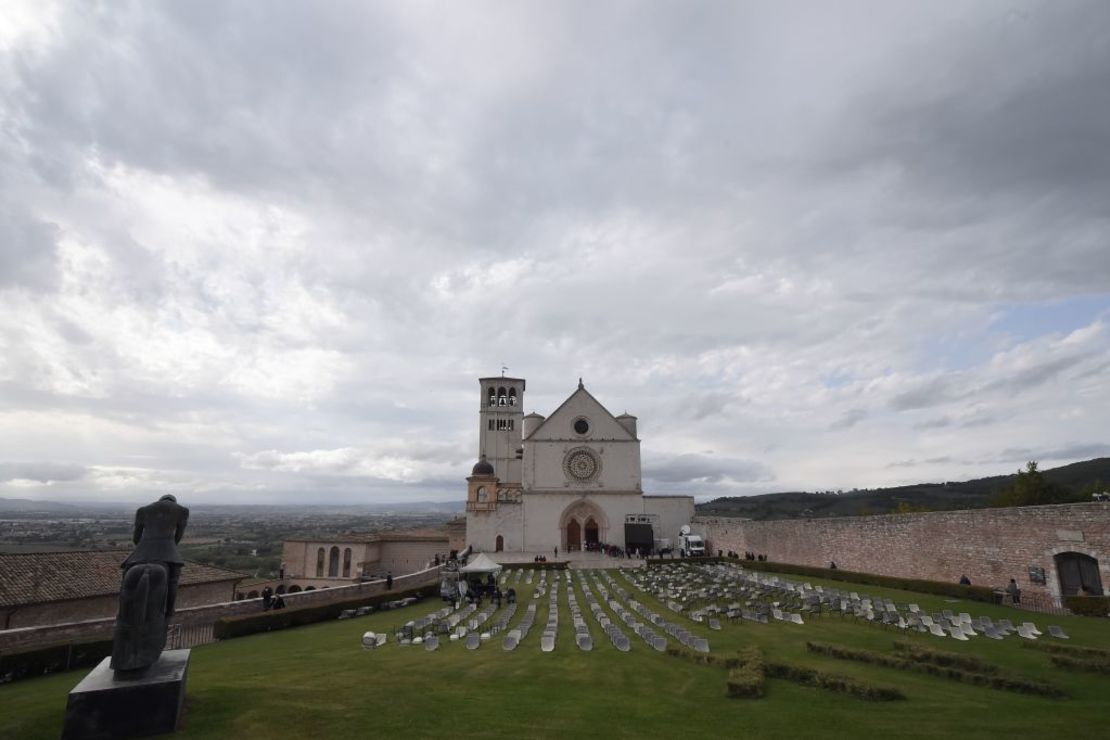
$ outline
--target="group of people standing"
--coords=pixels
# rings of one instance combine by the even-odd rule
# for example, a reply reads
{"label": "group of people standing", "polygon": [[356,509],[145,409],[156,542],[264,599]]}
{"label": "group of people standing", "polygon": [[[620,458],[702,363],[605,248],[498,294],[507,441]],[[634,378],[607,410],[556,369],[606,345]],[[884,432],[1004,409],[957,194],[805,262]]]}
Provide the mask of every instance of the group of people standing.
{"label": "group of people standing", "polygon": [[281,593],[275,595],[271,587],[267,586],[261,592],[264,611],[283,609],[286,605]]}

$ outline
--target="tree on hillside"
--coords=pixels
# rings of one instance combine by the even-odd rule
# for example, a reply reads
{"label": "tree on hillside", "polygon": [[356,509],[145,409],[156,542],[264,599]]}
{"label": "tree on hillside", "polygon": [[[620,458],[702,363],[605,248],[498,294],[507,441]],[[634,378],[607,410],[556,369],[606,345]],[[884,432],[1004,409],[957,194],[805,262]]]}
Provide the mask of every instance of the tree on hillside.
{"label": "tree on hillside", "polygon": [[1078,496],[1079,500],[1088,501],[1092,500],[1094,494],[1105,492],[1110,490],[1110,485],[1105,484],[1101,479],[1097,478],[1095,480],[1088,483],[1081,488]]}
{"label": "tree on hillside", "polygon": [[1068,489],[1046,480],[1036,461],[1029,461],[1024,471],[1020,469],[1011,483],[997,491],[991,499],[992,506],[999,507],[1041,505],[1074,501],[1075,497]]}

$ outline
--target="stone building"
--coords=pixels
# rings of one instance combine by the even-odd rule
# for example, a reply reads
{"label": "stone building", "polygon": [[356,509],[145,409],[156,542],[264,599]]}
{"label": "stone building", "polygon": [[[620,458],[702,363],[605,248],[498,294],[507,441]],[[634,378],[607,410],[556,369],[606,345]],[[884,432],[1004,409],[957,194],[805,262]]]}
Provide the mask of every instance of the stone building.
{"label": "stone building", "polygon": [[655,538],[676,538],[679,528],[695,515],[692,496],[645,496],[642,489],[640,446],[636,417],[626,413],[614,417],[579,381],[578,387],[551,415],[523,414],[525,379],[504,377],[479,378],[479,461],[468,478],[466,543],[479,551],[552,553],[557,546],[561,552],[577,552],[600,543],[625,548],[627,524],[651,525]]}
{"label": "stone building", "polygon": [[434,531],[429,530],[367,534],[343,534],[328,538],[288,539],[284,542],[282,558],[284,578],[270,585],[276,589],[278,585],[283,586],[282,592],[322,588],[385,577],[389,572],[395,577],[423,570],[434,562],[437,556],[443,559],[452,549],[448,530]]}
{"label": "stone building", "polygon": [[[124,550],[0,554],[0,630],[116,617],[122,575],[121,564],[131,551]],[[176,607],[181,608],[234,601],[237,583],[246,576],[237,572],[186,561],[181,572]]]}

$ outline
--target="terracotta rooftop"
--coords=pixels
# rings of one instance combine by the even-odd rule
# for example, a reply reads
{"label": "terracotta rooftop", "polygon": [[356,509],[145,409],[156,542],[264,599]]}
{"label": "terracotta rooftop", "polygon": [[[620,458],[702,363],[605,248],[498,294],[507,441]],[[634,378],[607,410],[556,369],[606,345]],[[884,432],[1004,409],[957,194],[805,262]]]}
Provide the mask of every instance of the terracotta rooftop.
{"label": "terracotta rooftop", "polygon": [[[74,551],[0,554],[0,607],[61,601],[116,594],[120,591],[122,572],[120,566],[131,550],[109,550],[105,551]],[[181,586],[204,583],[239,580],[247,577],[242,573],[186,561],[179,582]]]}

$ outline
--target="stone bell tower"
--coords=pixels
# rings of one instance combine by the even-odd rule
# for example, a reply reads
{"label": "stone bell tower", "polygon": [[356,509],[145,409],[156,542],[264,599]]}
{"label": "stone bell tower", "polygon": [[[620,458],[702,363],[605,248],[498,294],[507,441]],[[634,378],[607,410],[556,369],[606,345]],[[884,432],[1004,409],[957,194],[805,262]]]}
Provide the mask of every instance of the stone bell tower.
{"label": "stone bell tower", "polygon": [[479,455],[492,465],[502,487],[519,488],[522,480],[520,452],[522,446],[523,402],[525,387],[525,379],[497,376],[480,378]]}

